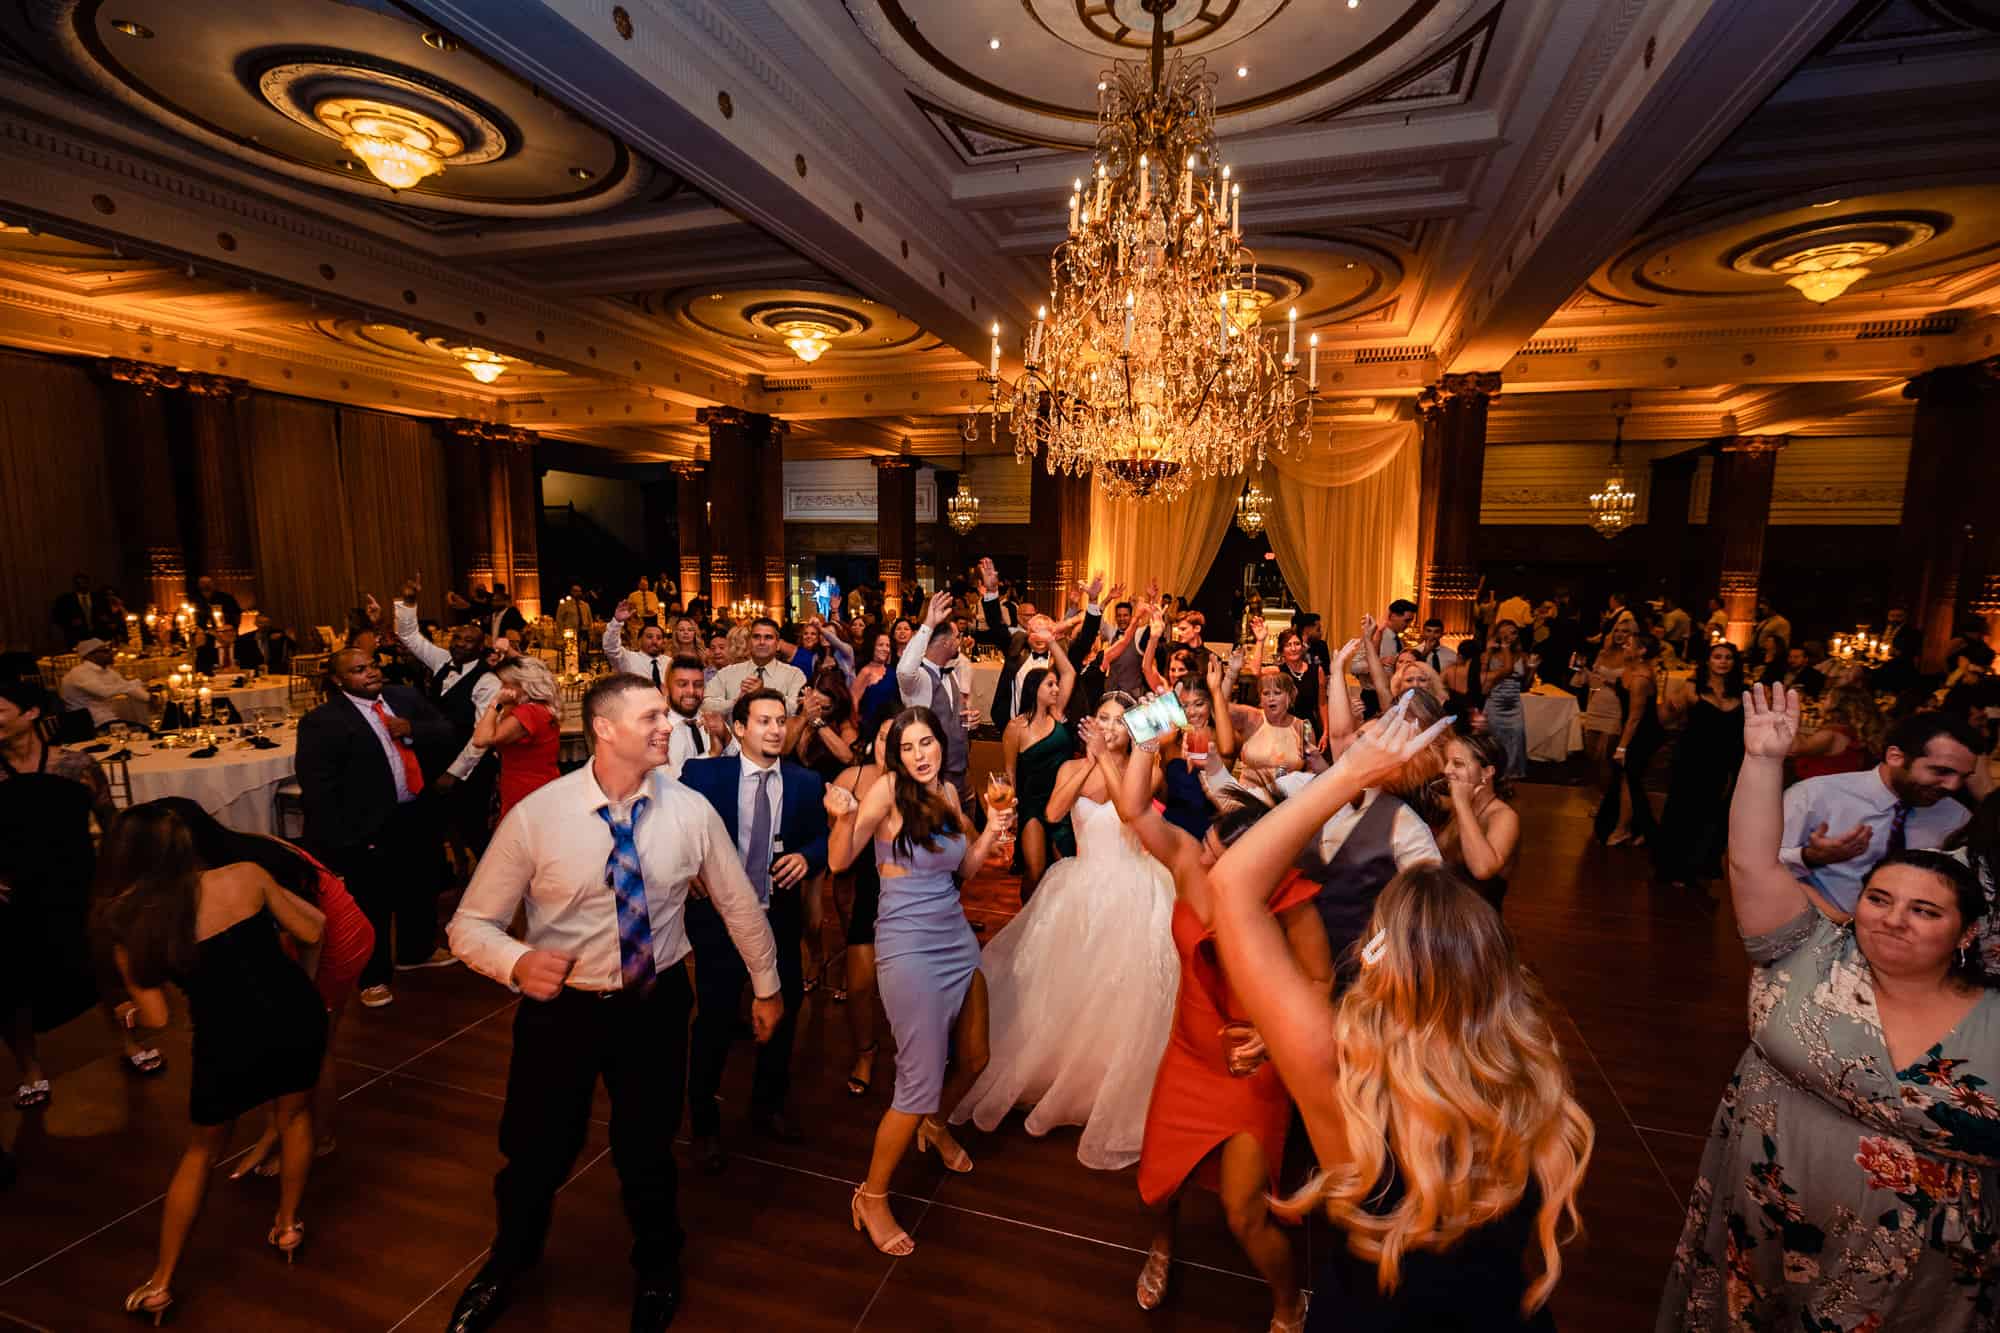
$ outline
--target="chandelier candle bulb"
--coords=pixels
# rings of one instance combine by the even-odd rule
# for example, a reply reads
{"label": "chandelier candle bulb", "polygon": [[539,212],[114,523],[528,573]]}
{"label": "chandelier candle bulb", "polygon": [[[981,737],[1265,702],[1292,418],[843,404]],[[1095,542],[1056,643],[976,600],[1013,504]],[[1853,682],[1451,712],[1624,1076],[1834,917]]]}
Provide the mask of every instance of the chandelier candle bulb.
{"label": "chandelier candle bulb", "polygon": [[996,321],[991,328],[992,338],[989,367],[989,375],[997,379],[999,367],[999,361],[1001,349],[999,338],[999,325]]}
{"label": "chandelier candle bulb", "polygon": [[1195,159],[1191,154],[1187,160],[1182,182],[1179,210],[1183,215],[1191,214],[1193,210],[1192,203],[1192,192],[1195,168]]}
{"label": "chandelier candle bulb", "polygon": [[1139,160],[1138,169],[1138,210],[1143,213],[1148,207],[1150,179],[1149,161],[1147,155],[1142,154]]}
{"label": "chandelier candle bulb", "polygon": [[1291,307],[1288,313],[1287,345],[1286,360],[1288,365],[1296,365],[1296,330],[1298,313],[1295,307]]}
{"label": "chandelier candle bulb", "polygon": [[1079,190],[1070,196],[1069,205],[1068,231],[1071,236],[1076,235],[1079,227],[1080,191],[1080,181]]}
{"label": "chandelier candle bulb", "polygon": [[1100,164],[1098,171],[1097,190],[1093,213],[1100,221],[1105,215],[1108,186],[1108,180],[1106,167]]}
{"label": "chandelier candle bulb", "polygon": [[1240,240],[1242,235],[1240,215],[1241,189],[1239,184],[1231,186],[1231,206],[1232,210],[1231,233],[1233,239]]}
{"label": "chandelier candle bulb", "polygon": [[1319,336],[1316,332],[1309,336],[1308,387],[1309,391],[1317,391],[1317,363],[1319,347]]}

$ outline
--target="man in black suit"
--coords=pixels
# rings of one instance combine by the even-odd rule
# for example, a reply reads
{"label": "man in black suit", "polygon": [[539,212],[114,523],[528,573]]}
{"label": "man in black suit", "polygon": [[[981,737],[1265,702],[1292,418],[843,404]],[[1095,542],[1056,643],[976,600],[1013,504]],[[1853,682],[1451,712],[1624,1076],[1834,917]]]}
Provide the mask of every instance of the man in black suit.
{"label": "man in black suit", "polygon": [[[232,634],[238,630],[242,616],[240,604],[231,594],[218,588],[210,575],[203,575],[198,578],[191,600],[196,609],[197,622],[204,627],[226,626]],[[219,621],[216,616],[217,611],[222,612]]]}
{"label": "man in black suit", "polygon": [[375,952],[360,976],[362,1004],[376,1008],[392,1002],[392,964],[404,970],[456,961],[437,945],[436,899],[441,869],[438,811],[423,793],[456,751],[451,724],[414,689],[386,685],[370,653],[350,648],[335,653],[329,664],[329,699],[301,719],[295,772],[303,794],[305,845],[343,878],[376,930]]}
{"label": "man in black suit", "polygon": [[508,589],[503,586],[495,585],[484,617],[479,623],[490,639],[509,638],[516,648],[523,648],[526,623],[524,616],[512,603]]}
{"label": "man in black suit", "polygon": [[51,606],[50,621],[61,631],[61,641],[65,651],[72,645],[84,639],[97,636],[94,628],[97,622],[99,609],[96,596],[91,590],[91,580],[87,574],[79,573],[73,576],[72,591],[58,597]]}
{"label": "man in black suit", "polygon": [[[743,860],[745,871],[765,908],[776,943],[784,1013],[769,1041],[759,1048],[750,1101],[750,1122],[759,1134],[789,1144],[804,1138],[785,1113],[793,1035],[803,992],[801,952],[805,892],[827,868],[829,822],[823,807],[824,782],[808,768],[782,759],[787,721],[785,698],[779,691],[763,689],[738,697],[731,711],[732,730],[741,755],[689,760],[679,780],[711,802]],[[725,1167],[717,1096],[729,1048],[736,1034],[741,994],[749,975],[720,914],[705,897],[689,899],[684,920],[695,955],[698,1004],[687,1080],[694,1160],[708,1173]]]}
{"label": "man in black suit", "polygon": [[239,639],[234,647],[237,664],[246,669],[262,669],[273,675],[288,673],[294,646],[289,636],[283,629],[276,627],[268,614],[260,612],[256,618],[256,627],[252,633]]}
{"label": "man in black suit", "polygon": [[[1057,634],[1056,622],[1047,616],[1035,615],[1028,621],[1027,630],[1005,662],[996,685],[990,721],[993,726],[1002,730],[1016,713],[1033,713],[1032,700],[1018,700],[1016,685],[1037,669],[1053,669],[1054,661],[1051,646]],[[1103,587],[1103,574],[1097,574],[1086,590],[1086,615],[1073,636],[1065,641],[1073,664],[1080,664],[1098,635],[1102,622],[1102,607],[1097,603]],[[998,632],[1004,624],[997,584],[997,575],[993,575],[981,604],[989,632]]]}

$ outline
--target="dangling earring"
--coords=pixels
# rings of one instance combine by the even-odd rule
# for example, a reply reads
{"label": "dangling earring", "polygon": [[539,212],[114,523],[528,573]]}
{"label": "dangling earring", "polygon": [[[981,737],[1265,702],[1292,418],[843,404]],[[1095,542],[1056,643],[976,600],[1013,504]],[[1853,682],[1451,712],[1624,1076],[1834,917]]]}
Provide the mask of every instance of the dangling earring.
{"label": "dangling earring", "polygon": [[1967,965],[1967,951],[1966,946],[1962,943],[1958,951],[1958,964],[1961,970],[1965,969]]}

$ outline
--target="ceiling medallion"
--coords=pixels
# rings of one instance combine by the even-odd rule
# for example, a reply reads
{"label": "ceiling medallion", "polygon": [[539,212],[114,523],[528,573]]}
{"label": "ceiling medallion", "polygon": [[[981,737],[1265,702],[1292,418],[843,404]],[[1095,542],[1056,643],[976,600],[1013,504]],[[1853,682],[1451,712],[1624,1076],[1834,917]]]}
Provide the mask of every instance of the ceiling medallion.
{"label": "ceiling medallion", "polygon": [[1623,408],[1615,409],[1616,425],[1611,464],[1605,486],[1590,497],[1590,525],[1602,536],[1608,539],[1615,537],[1633,523],[1637,497],[1623,485],[1622,436]]}
{"label": "ceiling medallion", "polygon": [[1871,274],[1870,264],[1927,243],[1949,224],[1946,220],[1928,215],[1895,215],[1869,214],[1799,227],[1749,242],[1730,257],[1731,267],[1740,272],[1778,276],[1808,299],[1820,305],[1839,297],[1855,283]]}
{"label": "ceiling medallion", "polygon": [[485,348],[466,346],[448,349],[471,377],[483,385],[492,385],[515,360]]}
{"label": "ceiling medallion", "polygon": [[[1106,494],[1141,499],[1178,497],[1196,480],[1237,474],[1308,439],[1316,387],[1317,335],[1311,338],[1310,368],[1301,385],[1295,306],[1283,334],[1262,335],[1255,256],[1241,242],[1241,187],[1215,159],[1213,77],[1200,59],[1166,58],[1165,6],[1152,3],[1152,58],[1147,66],[1120,61],[1099,85],[1099,123],[1091,189],[1079,180],[1068,202],[1068,238],[1053,252],[1051,305],[1040,311],[1023,349],[1024,369],[1010,395],[1016,454],[1024,460],[1039,451],[1051,472],[1092,473]],[[997,410],[1000,391],[997,326],[988,378]]]}
{"label": "ceiling medallion", "polygon": [[497,114],[486,109],[471,95],[421,73],[344,53],[316,53],[310,58],[282,60],[267,67],[257,77],[257,90],[271,106],[296,122],[340,142],[381,183],[395,190],[410,189],[450,167],[496,161],[508,152],[510,143]]}

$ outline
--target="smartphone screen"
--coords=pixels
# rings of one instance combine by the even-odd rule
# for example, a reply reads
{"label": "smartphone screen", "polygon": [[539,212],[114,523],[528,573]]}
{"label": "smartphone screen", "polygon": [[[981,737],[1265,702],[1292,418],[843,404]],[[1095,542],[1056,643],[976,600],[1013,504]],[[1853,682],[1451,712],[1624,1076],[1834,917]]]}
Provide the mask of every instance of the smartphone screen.
{"label": "smartphone screen", "polygon": [[1177,695],[1170,691],[1161,694],[1124,714],[1124,724],[1136,743],[1144,743],[1174,730],[1186,728],[1188,721]]}

